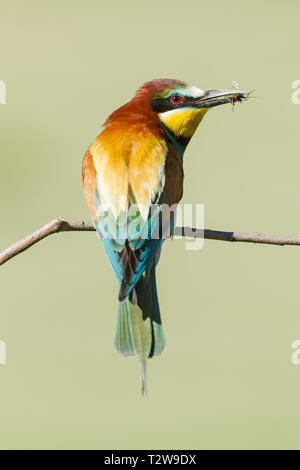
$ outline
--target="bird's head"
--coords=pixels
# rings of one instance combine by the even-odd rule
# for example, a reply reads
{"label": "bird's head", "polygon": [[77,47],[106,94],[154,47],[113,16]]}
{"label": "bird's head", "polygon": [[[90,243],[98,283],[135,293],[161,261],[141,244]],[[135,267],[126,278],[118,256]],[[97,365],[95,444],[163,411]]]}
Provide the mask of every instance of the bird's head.
{"label": "bird's head", "polygon": [[241,101],[247,98],[247,94],[238,89],[227,90],[223,89],[204,91],[197,87],[178,80],[168,79],[157,79],[146,83],[138,90],[136,98],[142,98],[147,100],[153,110],[157,115],[163,127],[180,146],[183,151],[196,130],[202,119],[208,110],[213,107],[227,103],[233,104],[237,101]]}

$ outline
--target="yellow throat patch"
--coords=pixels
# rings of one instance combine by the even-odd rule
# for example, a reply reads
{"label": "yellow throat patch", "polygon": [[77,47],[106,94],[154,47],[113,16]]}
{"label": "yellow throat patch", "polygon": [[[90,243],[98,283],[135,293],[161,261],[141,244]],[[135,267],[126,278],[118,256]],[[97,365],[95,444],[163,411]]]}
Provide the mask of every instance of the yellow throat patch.
{"label": "yellow throat patch", "polygon": [[208,110],[208,108],[195,109],[185,108],[179,108],[159,114],[160,119],[166,127],[170,129],[174,134],[187,138],[191,138],[195,132],[202,119]]}

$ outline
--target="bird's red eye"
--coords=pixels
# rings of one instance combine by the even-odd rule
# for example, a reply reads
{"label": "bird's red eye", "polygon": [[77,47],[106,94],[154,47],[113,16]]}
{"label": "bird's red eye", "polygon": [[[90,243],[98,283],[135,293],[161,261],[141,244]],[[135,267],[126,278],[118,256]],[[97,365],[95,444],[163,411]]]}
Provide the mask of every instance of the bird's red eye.
{"label": "bird's red eye", "polygon": [[171,98],[171,102],[174,104],[179,104],[182,100],[181,96],[179,95],[173,95]]}

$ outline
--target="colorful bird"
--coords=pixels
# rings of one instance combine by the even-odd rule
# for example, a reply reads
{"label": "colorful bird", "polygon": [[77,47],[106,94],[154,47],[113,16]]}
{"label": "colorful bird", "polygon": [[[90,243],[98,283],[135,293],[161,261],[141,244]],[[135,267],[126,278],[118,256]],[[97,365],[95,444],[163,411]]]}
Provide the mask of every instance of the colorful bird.
{"label": "colorful bird", "polygon": [[[167,235],[174,230],[175,209],[183,194],[183,154],[189,141],[209,108],[226,103],[232,103],[246,99],[247,95],[240,90],[213,90],[205,91],[181,81],[172,79],[156,79],[141,86],[132,100],[112,113],[104,124],[104,129],[87,151],[83,159],[82,172],[83,185],[86,199],[96,229],[102,241],[105,251],[119,283],[118,312],[115,348],[123,355],[136,355],[140,364],[142,394],[146,391],[146,371],[147,359],[159,354],[165,349],[166,343],[162,327],[156,286],[155,271],[159,259],[162,244]],[[162,217],[163,207],[171,208],[167,217]]]}

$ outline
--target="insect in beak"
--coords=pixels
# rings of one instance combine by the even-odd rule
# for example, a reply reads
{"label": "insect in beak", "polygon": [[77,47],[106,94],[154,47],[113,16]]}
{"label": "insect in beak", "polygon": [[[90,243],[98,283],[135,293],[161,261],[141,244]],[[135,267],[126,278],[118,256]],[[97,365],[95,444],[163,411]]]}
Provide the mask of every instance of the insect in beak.
{"label": "insect in beak", "polygon": [[237,82],[232,82],[233,89],[229,90],[222,89],[218,90],[209,90],[205,92],[203,96],[199,99],[198,104],[198,108],[209,108],[228,103],[230,103],[234,106],[236,102],[241,102],[247,100],[249,96],[253,91],[253,90],[249,92],[245,92],[241,90]]}

